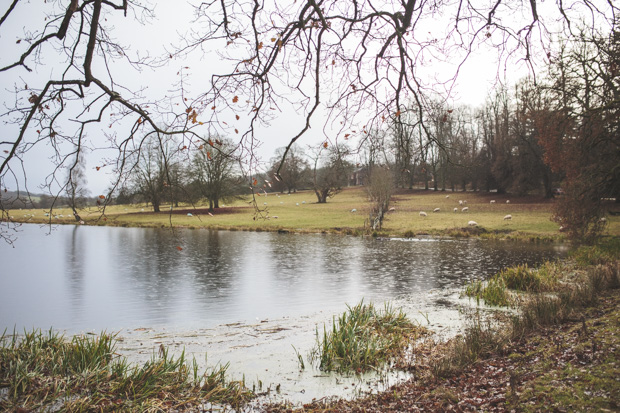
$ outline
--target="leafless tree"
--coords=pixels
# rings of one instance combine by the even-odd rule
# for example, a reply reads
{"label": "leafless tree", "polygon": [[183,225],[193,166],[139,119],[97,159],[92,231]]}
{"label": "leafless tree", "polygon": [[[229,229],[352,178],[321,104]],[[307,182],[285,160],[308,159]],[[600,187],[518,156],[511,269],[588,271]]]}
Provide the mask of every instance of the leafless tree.
{"label": "leafless tree", "polygon": [[318,203],[326,203],[328,198],[331,198],[341,191],[348,183],[348,177],[352,170],[352,165],[347,161],[348,149],[345,145],[338,147],[330,147],[326,144],[316,149],[311,153],[312,163],[312,184]]}
{"label": "leafless tree", "polygon": [[228,139],[213,136],[207,139],[208,144],[206,145],[194,155],[192,171],[192,180],[197,188],[197,191],[208,200],[210,211],[220,207],[218,202],[232,196],[232,190],[236,187],[233,183],[233,174],[235,171],[235,165],[233,153],[235,149],[235,144]]}
{"label": "leafless tree", "polygon": [[[66,186],[58,172],[68,167],[84,149],[114,151],[95,167],[112,172],[111,194],[134,165],[129,162],[130,148],[139,148],[151,134],[178,135],[182,145],[192,149],[199,147],[206,132],[239,137],[237,144],[251,166],[257,161],[253,153],[260,142],[260,127],[268,125],[286,104],[305,118],[291,134],[283,160],[291,146],[307,132],[321,108],[327,113],[323,131],[334,146],[347,136],[363,141],[368,131],[400,117],[404,102],[413,102],[421,120],[425,106],[436,94],[449,91],[463,63],[479,47],[486,45],[496,50],[500,63],[521,59],[536,73],[537,64],[547,61],[552,36],[572,37],[576,21],[586,19],[596,28],[611,27],[619,7],[611,0],[576,0],[567,8],[563,2],[514,1],[416,0],[304,0],[296,2],[279,2],[272,0],[207,0],[195,5],[195,21],[186,23],[190,31],[178,46],[157,57],[139,53],[130,46],[138,39],[129,33],[137,25],[150,23],[152,5],[146,0],[53,0],[38,5],[12,0],[0,12],[0,32],[5,40],[14,34],[16,53],[3,52],[0,62],[3,85],[12,85],[12,99],[4,99],[3,121],[14,128],[0,140],[0,188],[25,184],[29,151],[45,146],[53,163],[46,184],[50,192]],[[149,97],[142,84],[134,85],[124,72],[162,66],[172,59],[217,52],[225,66],[200,90],[192,90],[183,69],[163,97]],[[454,62],[453,76],[437,80],[425,68],[443,61]],[[33,11],[22,32],[12,33],[17,16]],[[212,61],[205,58],[206,72]],[[508,64],[497,70],[510,70]],[[228,120],[239,121],[237,127]]]}
{"label": "leafless tree", "polygon": [[371,170],[370,175],[370,183],[367,187],[368,194],[370,201],[369,223],[373,231],[381,229],[385,216],[388,211],[394,187],[394,177],[390,169],[384,166],[375,165]]}

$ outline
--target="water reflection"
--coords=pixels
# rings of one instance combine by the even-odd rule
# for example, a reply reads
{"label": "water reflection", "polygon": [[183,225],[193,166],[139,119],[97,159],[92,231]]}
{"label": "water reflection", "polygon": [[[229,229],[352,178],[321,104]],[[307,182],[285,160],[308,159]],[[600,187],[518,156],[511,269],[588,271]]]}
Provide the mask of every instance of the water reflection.
{"label": "water reflection", "polygon": [[404,297],[412,300],[421,299],[431,289],[460,288],[471,280],[484,278],[506,266],[524,262],[532,264],[557,256],[560,252],[551,247],[459,240],[373,240],[341,236],[182,230],[121,228],[62,226],[47,236],[37,225],[25,225],[15,248],[0,245],[1,281],[0,296],[0,327],[69,329],[68,331],[114,329],[144,326],[203,328],[225,323],[288,316],[294,317],[317,311],[340,311],[344,303],[354,304],[363,298],[375,302]]}

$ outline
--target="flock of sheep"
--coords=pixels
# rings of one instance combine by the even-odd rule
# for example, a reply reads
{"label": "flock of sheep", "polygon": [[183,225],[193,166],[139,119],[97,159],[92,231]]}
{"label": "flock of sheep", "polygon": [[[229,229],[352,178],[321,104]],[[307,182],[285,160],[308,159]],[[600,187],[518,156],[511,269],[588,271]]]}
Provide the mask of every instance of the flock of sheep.
{"label": "flock of sheep", "polygon": [[[465,200],[459,200],[458,203],[461,208],[460,211],[465,213],[469,211],[469,207],[465,206],[468,202]],[[478,226],[478,222],[471,220],[468,222],[468,226]],[[426,217],[429,215],[424,211],[420,211],[419,215],[422,217]],[[509,214],[503,217],[504,220],[511,220],[512,216]],[[440,208],[435,208],[432,213],[440,213]],[[456,206],[453,210],[456,214],[459,210]],[[497,202],[491,199],[490,204],[494,204]],[[506,200],[506,204],[510,204],[510,200]],[[450,195],[446,195],[446,199],[450,197]]]}

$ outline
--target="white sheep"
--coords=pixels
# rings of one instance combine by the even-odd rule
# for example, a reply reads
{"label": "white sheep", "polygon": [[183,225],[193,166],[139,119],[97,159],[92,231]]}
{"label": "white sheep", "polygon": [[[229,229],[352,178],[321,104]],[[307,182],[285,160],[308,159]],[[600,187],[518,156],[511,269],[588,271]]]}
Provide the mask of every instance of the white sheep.
{"label": "white sheep", "polygon": [[458,212],[458,208],[455,207],[454,210],[454,212]]}
{"label": "white sheep", "polygon": [[448,199],[450,196],[451,195],[446,195],[446,199]]}
{"label": "white sheep", "polygon": [[497,202],[495,200],[491,200],[490,203],[490,204],[494,204]]}
{"label": "white sheep", "polygon": [[468,207],[465,207],[460,211],[464,212],[468,212]]}
{"label": "white sheep", "polygon": [[469,221],[468,224],[470,226],[478,226],[478,223],[472,220],[473,221]]}
{"label": "white sheep", "polygon": [[357,212],[357,209],[355,208],[354,207],[351,211],[351,213]]}
{"label": "white sheep", "polygon": [[188,218],[189,217],[192,217],[194,215],[191,213],[187,213]]}
{"label": "white sheep", "polygon": [[510,200],[506,200],[506,204],[509,204],[510,202]]}
{"label": "white sheep", "polygon": [[461,200],[457,201],[459,202],[459,205],[463,205],[463,201]]}
{"label": "white sheep", "polygon": [[428,214],[424,211],[420,211],[419,215],[422,217],[426,217],[427,215]]}
{"label": "white sheep", "polygon": [[507,215],[502,219],[507,220],[511,220],[512,218],[512,216],[511,215]]}
{"label": "white sheep", "polygon": [[436,208],[432,211],[436,213],[439,212],[440,212],[440,208]]}
{"label": "white sheep", "polygon": [[397,209],[394,207],[390,207],[388,211],[391,212],[393,212]]}

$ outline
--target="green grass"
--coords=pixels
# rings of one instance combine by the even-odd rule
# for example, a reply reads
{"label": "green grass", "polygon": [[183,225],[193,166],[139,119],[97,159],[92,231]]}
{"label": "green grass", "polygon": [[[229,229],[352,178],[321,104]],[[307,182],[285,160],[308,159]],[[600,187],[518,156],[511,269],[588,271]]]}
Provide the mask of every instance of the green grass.
{"label": "green grass", "polygon": [[[356,187],[343,190],[325,204],[318,204],[312,191],[304,191],[289,195],[272,193],[256,197],[258,206],[266,209],[267,219],[257,219],[249,198],[238,200],[224,206],[234,208],[235,213],[216,213],[212,216],[194,211],[190,218],[186,213],[169,215],[169,205],[162,205],[162,213],[154,214],[146,205],[124,205],[107,207],[105,217],[96,207],[80,211],[80,215],[87,224],[145,227],[166,227],[170,225],[193,228],[230,229],[256,231],[331,232],[357,235],[370,233],[366,222],[370,205],[364,188]],[[551,220],[553,201],[540,198],[520,198],[481,193],[449,193],[450,197],[446,199],[446,193],[430,191],[402,191],[393,197],[391,205],[395,210],[388,213],[382,230],[375,235],[392,236],[443,235],[465,237],[500,238],[540,242],[563,239],[558,230],[559,226]],[[14,210],[9,212],[14,220],[24,222],[48,222],[50,218],[44,216],[45,210]],[[54,210],[51,223],[76,223],[69,209]],[[609,216],[607,231],[609,235],[620,235],[620,217]],[[467,200],[468,212],[462,212],[458,200]],[[178,209],[204,208],[204,205],[181,205]],[[476,221],[479,226],[475,228],[467,226],[469,220]],[[419,211],[427,211],[427,217],[420,217]],[[513,217],[510,221],[502,219],[509,214]],[[431,212],[436,208],[440,208],[440,213]],[[490,199],[495,199],[497,203],[491,204]],[[452,212],[456,206],[459,212]],[[509,198],[511,203],[504,203]]]}
{"label": "green grass", "polygon": [[504,281],[498,277],[493,277],[486,282],[482,281],[477,281],[466,286],[465,295],[476,298],[478,304],[482,299],[488,305],[506,307],[510,305],[512,301]]}
{"label": "green grass", "polygon": [[521,411],[532,412],[551,410],[560,411],[617,411],[620,398],[620,387],[618,383],[620,360],[617,350],[617,336],[620,323],[620,307],[616,306],[604,314],[595,308],[579,310],[584,321],[551,336],[541,336],[528,352],[514,352],[512,358],[519,367],[514,374],[518,377],[532,377],[531,381],[519,391],[509,393],[507,411],[514,407]]}
{"label": "green grass", "polygon": [[607,262],[614,257],[620,256],[620,237],[611,237],[600,240],[598,244],[593,246],[582,247],[572,253],[572,256],[580,266],[584,266],[595,265]]}
{"label": "green grass", "polygon": [[200,373],[195,360],[188,362],[182,354],[178,359],[168,355],[168,351],[162,347],[160,353],[142,366],[132,365],[115,353],[116,339],[114,335],[103,333],[98,336],[74,336],[70,341],[51,330],[46,333],[37,330],[21,335],[4,333],[0,338],[0,388],[7,388],[8,394],[0,400],[0,410],[5,411],[23,410],[30,411],[61,408],[66,411],[156,411],[185,408],[207,402],[236,406],[242,405],[252,397],[252,393],[241,382],[229,381],[225,377],[227,366],[218,366]]}
{"label": "green grass", "polygon": [[466,286],[464,293],[467,296],[476,298],[477,301],[483,300],[488,305],[506,307],[516,305],[519,297],[513,292],[530,293],[539,293],[555,291],[558,286],[558,280],[563,270],[560,264],[552,262],[545,262],[537,268],[529,268],[527,264],[506,268],[486,281],[477,281]]}
{"label": "green grass", "polygon": [[317,328],[316,337],[316,344],[310,355],[310,360],[318,365],[320,370],[345,372],[347,371],[362,372],[374,367],[378,367],[402,355],[410,343],[426,332],[424,328],[417,326],[410,322],[401,310],[395,310],[387,304],[383,311],[379,311],[371,304],[366,305],[361,302],[357,305],[349,308],[338,319],[334,319],[331,332],[324,326],[322,338]]}

